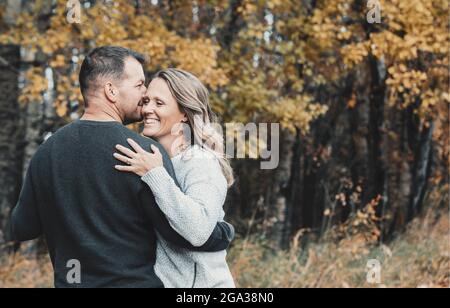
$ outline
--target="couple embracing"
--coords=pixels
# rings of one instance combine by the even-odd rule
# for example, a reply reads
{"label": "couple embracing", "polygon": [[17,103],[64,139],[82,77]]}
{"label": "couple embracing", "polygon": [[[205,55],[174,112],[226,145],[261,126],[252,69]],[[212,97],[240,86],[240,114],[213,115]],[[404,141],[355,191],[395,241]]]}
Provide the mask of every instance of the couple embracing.
{"label": "couple embracing", "polygon": [[[79,77],[81,91],[85,102],[85,111],[82,117],[60,129],[41,145],[31,160],[18,202],[11,215],[9,231],[10,240],[25,241],[44,235],[54,269],[54,282],[56,287],[222,287],[227,288],[235,286],[226,261],[226,251],[234,237],[234,228],[225,221],[223,207],[228,189],[233,182],[232,168],[224,155],[222,136],[210,127],[217,121],[210,107],[208,90],[192,73],[176,69],[168,69],[157,72],[147,87],[143,68],[144,56],[123,47],[105,46],[94,49],[87,55],[82,64]],[[68,280],[68,263],[74,259],[80,267],[79,279],[75,282]],[[137,134],[123,125],[144,121],[142,134]]]}

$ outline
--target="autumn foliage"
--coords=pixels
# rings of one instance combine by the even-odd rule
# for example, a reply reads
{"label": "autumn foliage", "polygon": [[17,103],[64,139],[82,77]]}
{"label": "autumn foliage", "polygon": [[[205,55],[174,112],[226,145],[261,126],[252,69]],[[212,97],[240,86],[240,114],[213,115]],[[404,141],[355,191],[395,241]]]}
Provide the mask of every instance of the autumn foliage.
{"label": "autumn foliage", "polygon": [[[256,235],[252,252],[263,254],[262,245],[289,249],[299,230],[307,230],[308,240],[328,239],[331,244],[346,247],[348,239],[365,242],[358,249],[374,251],[377,245],[392,241],[407,229],[409,224],[432,209],[437,212],[448,207],[450,149],[449,142],[449,38],[448,0],[326,0],[134,1],[82,1],[80,23],[70,23],[67,18],[70,8],[65,0],[49,1],[41,0],[27,3],[15,16],[8,16],[7,5],[0,1],[0,43],[21,45],[20,104],[28,118],[30,106],[50,106],[52,116],[45,115],[45,125],[39,126],[40,137],[79,117],[84,110],[78,82],[78,71],[85,54],[94,47],[109,44],[132,48],[146,55],[148,77],[161,68],[176,67],[193,72],[209,87],[214,111],[218,114],[222,123],[280,123],[282,128],[280,165],[274,170],[260,170],[255,160],[232,160],[237,182],[230,191],[226,206],[227,216],[236,226],[240,234]],[[255,266],[245,252],[240,252],[241,258],[232,259],[242,286],[249,286],[254,276],[239,273],[244,269],[264,267],[264,258]],[[321,279],[306,285],[326,285],[323,279],[336,277],[332,269],[324,268]],[[304,277],[300,275],[290,282],[276,280],[279,286],[298,286]],[[305,273],[313,269],[314,257],[310,256],[306,264],[298,265]],[[380,22],[369,22],[368,13],[379,8]],[[439,285],[448,284],[448,280],[434,280],[428,277],[427,283]],[[398,285],[419,285],[399,277]],[[347,261],[352,248],[340,255]],[[343,286],[356,284],[346,280],[338,282]],[[431,265],[441,275],[443,266]],[[426,230],[415,227],[414,236]],[[324,254],[331,254],[333,245]]]}

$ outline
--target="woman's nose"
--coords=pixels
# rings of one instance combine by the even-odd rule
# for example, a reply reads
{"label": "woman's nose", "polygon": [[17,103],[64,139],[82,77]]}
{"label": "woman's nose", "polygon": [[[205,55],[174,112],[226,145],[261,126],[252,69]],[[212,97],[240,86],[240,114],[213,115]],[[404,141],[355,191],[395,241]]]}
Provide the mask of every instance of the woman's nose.
{"label": "woman's nose", "polygon": [[154,112],[154,107],[151,101],[149,101],[145,103],[142,109],[142,111],[145,115],[145,113],[153,114]]}

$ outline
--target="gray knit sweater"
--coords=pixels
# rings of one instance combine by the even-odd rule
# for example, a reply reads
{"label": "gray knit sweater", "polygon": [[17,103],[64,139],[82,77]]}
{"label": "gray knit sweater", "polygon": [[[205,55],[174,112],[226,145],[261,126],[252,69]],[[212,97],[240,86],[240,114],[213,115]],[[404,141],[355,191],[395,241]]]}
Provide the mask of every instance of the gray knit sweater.
{"label": "gray knit sweater", "polygon": [[[221,171],[220,165],[217,159],[211,154],[197,146],[193,146],[188,150],[171,159],[181,190],[163,167],[153,169],[143,176],[142,180],[149,185],[153,192],[157,203],[167,218],[173,229],[195,246],[200,246],[207,241],[218,221],[223,221],[224,217],[223,205],[227,194],[227,182]],[[155,266],[155,272],[167,288],[210,288],[214,287],[225,288],[235,287],[234,282],[226,261],[226,251],[212,252],[196,252],[178,247],[166,241],[158,234],[157,256]]]}

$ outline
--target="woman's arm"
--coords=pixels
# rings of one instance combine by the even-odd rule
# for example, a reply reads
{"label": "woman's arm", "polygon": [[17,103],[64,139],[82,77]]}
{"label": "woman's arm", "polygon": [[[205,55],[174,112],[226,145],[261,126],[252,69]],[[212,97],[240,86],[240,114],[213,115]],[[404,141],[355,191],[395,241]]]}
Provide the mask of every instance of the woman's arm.
{"label": "woman's arm", "polygon": [[154,194],[157,203],[162,211],[166,216],[172,228],[185,238],[194,246],[202,246],[208,239],[211,235],[218,221],[222,217],[223,207],[227,190],[227,183],[221,172],[218,162],[211,158],[206,158],[200,159],[194,158],[185,162],[187,170],[183,187],[183,191],[176,185],[174,181],[163,167],[158,167],[151,170],[144,175],[141,179],[150,187]]}
{"label": "woman's arm", "polygon": [[150,186],[161,211],[163,212],[172,228],[195,247],[209,246],[203,251],[217,251],[213,244],[217,242],[229,244],[230,237],[233,237],[234,233],[224,222],[217,222],[222,215],[222,207],[227,193],[227,183],[221,172],[219,164],[213,157],[202,155],[201,159],[195,158],[186,161],[186,181],[183,186],[183,192],[177,185],[174,180],[163,167],[163,159],[158,147],[152,146],[153,153],[145,152],[134,140],[128,139],[128,142],[134,151],[119,145],[115,147],[122,154],[114,153],[114,157],[127,165],[115,165],[116,169],[125,172],[132,172],[138,175]]}
{"label": "woman's arm", "polygon": [[234,227],[225,221],[221,221],[217,223],[209,239],[201,246],[195,246],[173,229],[167,217],[159,207],[151,190],[145,182],[142,182],[143,189],[140,190],[139,195],[144,212],[146,213],[152,222],[154,227],[163,238],[170,243],[182,248],[188,249],[192,251],[207,252],[215,252],[227,249],[234,238]]}

